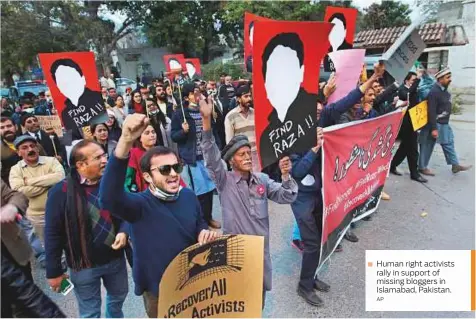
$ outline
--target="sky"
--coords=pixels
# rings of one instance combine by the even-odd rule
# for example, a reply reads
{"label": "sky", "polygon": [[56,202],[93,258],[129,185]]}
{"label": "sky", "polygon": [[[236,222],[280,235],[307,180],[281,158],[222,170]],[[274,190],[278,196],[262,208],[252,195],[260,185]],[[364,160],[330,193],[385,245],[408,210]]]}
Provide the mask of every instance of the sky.
{"label": "sky", "polygon": [[[361,9],[367,8],[369,6],[374,3],[380,3],[383,1],[379,0],[352,0],[353,5]],[[410,14],[410,18],[413,22],[418,16],[418,11],[413,8],[412,8],[412,13]],[[414,1],[415,0],[399,0],[399,2],[410,5],[412,7],[413,7]]]}
{"label": "sky", "polygon": [[[118,13],[114,14],[107,10],[100,10],[100,16],[105,18],[114,22],[116,27],[116,30],[120,27],[122,23],[127,17],[125,14]],[[360,9],[366,8],[373,3],[381,3],[381,0],[352,0],[353,4]],[[413,9],[410,18],[413,22],[418,16],[418,11]],[[398,1],[412,6],[415,0],[400,0]],[[105,7],[103,4],[102,8],[105,9]]]}

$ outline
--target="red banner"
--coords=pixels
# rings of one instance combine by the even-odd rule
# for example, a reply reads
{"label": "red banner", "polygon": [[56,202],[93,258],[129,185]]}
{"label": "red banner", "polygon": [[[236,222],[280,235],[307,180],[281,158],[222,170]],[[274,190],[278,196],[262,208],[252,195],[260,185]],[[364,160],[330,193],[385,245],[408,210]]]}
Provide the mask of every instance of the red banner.
{"label": "red banner", "polygon": [[356,221],[374,212],[380,200],[380,196],[388,174],[392,157],[392,149],[399,131],[404,110],[398,110],[377,118],[329,127],[324,129],[324,141],[322,151],[322,174],[323,216],[320,265],[325,262],[340,241],[352,221]]}
{"label": "red banner", "polygon": [[306,151],[316,144],[316,113],[319,72],[320,63],[328,48],[328,36],[332,27],[331,23],[318,22],[260,21],[255,21],[254,28],[253,69],[253,96],[255,108],[255,125],[256,139],[262,167],[266,167],[274,163],[282,156],[288,153]]}
{"label": "red banner", "polygon": [[94,55],[94,52],[63,52],[59,53],[40,53],[39,57],[42,68],[56,108],[65,128],[69,130],[97,123],[105,123],[108,119],[103,100],[101,95]]}
{"label": "red banner", "polygon": [[267,18],[256,15],[246,12],[245,11],[244,24],[244,54],[245,68],[247,72],[252,72],[252,55],[253,45],[254,29],[254,25],[255,21],[273,21]]}
{"label": "red banner", "polygon": [[185,62],[186,70],[191,80],[192,79],[201,78],[201,68],[200,59],[198,58],[187,58],[183,61]]}
{"label": "red banner", "polygon": [[[332,52],[340,50],[351,49],[353,45],[354,35],[357,20],[358,10],[354,8],[337,7],[327,6],[326,9],[324,21],[334,24],[334,26],[329,36],[329,42],[330,44],[328,52]],[[332,62],[326,54],[324,61],[324,70],[327,72],[334,72],[334,67]]]}

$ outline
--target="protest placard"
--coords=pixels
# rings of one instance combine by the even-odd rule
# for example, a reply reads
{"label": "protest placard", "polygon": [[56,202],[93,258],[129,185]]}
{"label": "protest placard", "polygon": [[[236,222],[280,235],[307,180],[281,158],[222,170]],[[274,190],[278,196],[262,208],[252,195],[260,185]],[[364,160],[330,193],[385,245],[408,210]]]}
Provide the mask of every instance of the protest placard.
{"label": "protest placard", "polygon": [[[354,35],[358,13],[358,10],[354,8],[350,8],[327,6],[325,14],[324,21],[331,23],[335,25],[329,35],[329,44],[328,53],[351,49],[353,45]],[[332,58],[327,54],[324,59],[324,70],[327,72],[334,72],[335,70],[334,64]]]}
{"label": "protest placard", "polygon": [[160,318],[254,318],[261,317],[262,311],[264,237],[245,235],[227,235],[204,245],[197,244],[184,250],[170,263],[165,272],[160,283],[158,314]]}
{"label": "protest placard", "polygon": [[414,131],[416,131],[420,129],[425,126],[428,122],[428,105],[426,100],[411,108],[409,111],[408,110],[411,120]]}
{"label": "protest placard", "polygon": [[52,129],[59,137],[63,137],[63,130],[61,121],[59,116],[57,115],[52,115],[50,116],[36,116],[38,120],[41,129],[47,132],[48,132]]}
{"label": "protest placard", "polygon": [[322,22],[261,21],[256,21],[254,25],[253,72],[253,94],[255,109],[255,123],[256,139],[262,167],[264,168],[274,163],[282,156],[288,153],[306,151],[316,144],[317,139],[316,130],[318,81],[319,77],[319,67],[328,47],[328,36],[333,24]]}
{"label": "protest placard", "polygon": [[362,72],[362,66],[364,61],[365,53],[365,49],[353,49],[349,50],[341,50],[329,53],[329,55],[334,63],[336,80],[336,90],[329,96],[327,103],[329,104],[337,101],[344,97],[352,90],[356,88],[360,76]]}
{"label": "protest placard", "polygon": [[419,33],[417,25],[413,24],[407,28],[404,32],[384,54],[382,57],[387,71],[397,82],[402,83],[405,77],[413,66],[415,62],[423,51],[426,46]]}
{"label": "protest placard", "polygon": [[40,53],[39,57],[42,68],[56,108],[66,130],[73,130],[85,126],[100,123],[105,123],[108,119],[103,100],[100,90],[94,55],[94,52],[62,52],[60,53]]}
{"label": "protest placard", "polygon": [[382,190],[386,180],[392,157],[392,149],[401,126],[403,109],[399,109],[391,113],[376,118],[333,126],[324,129],[324,141],[322,149],[322,179],[323,213],[320,266],[326,261],[344,235],[351,222],[356,221],[374,212],[377,208]]}

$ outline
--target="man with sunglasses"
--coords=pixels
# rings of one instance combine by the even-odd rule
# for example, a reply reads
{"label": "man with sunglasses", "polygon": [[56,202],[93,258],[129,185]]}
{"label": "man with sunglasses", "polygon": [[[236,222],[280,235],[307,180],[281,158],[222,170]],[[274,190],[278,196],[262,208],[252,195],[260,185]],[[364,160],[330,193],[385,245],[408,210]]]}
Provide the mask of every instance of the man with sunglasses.
{"label": "man with sunglasses", "polygon": [[[223,149],[220,153],[212,133],[211,121],[212,107],[212,101],[210,96],[208,101],[201,100],[199,105],[203,120],[203,129],[201,146],[203,151],[206,166],[217,187],[221,203],[223,219],[223,233],[228,234],[243,234],[264,236],[265,240],[264,255],[264,276],[263,307],[265,298],[265,291],[271,290],[271,277],[272,273],[269,246],[269,230],[268,199],[281,204],[291,204],[297,198],[298,185],[290,175],[291,167],[291,162],[288,156],[282,158],[279,163],[283,183],[277,183],[264,173],[257,173],[253,172],[251,144],[245,135],[235,135]],[[232,171],[228,172],[221,158],[232,166]]]}
{"label": "man with sunglasses", "polygon": [[197,242],[203,244],[216,238],[217,233],[208,230],[208,226],[202,215],[199,201],[192,190],[180,186],[180,173],[184,169],[177,156],[171,149],[161,146],[154,147],[146,152],[141,160],[141,169],[144,179],[149,185],[148,189],[139,193],[130,193],[125,191],[124,186],[129,154],[134,142],[149,124],[149,119],[143,114],[133,114],[128,116],[123,124],[122,134],[115,149],[114,156],[109,160],[101,186],[100,197],[103,208],[109,210],[132,225],[132,234],[131,238],[134,245],[133,276],[135,284],[135,295],[143,295],[145,308],[149,317],[157,318],[159,287],[159,283],[166,268],[169,264],[181,251]]}

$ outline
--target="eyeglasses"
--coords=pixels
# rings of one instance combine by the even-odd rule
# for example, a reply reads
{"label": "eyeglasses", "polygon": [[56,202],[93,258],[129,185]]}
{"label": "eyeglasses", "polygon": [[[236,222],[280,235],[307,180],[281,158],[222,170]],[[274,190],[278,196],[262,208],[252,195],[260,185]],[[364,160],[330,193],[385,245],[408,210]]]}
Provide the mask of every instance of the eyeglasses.
{"label": "eyeglasses", "polygon": [[38,122],[38,119],[34,118],[30,118],[32,119],[25,121],[26,124],[32,124]]}
{"label": "eyeglasses", "polygon": [[169,165],[164,165],[156,167],[150,169],[151,172],[155,170],[158,170],[162,175],[166,176],[170,175],[172,169],[178,174],[180,174],[183,170],[183,165],[180,163],[175,163],[177,164]]}
{"label": "eyeglasses", "polygon": [[102,159],[103,158],[109,159],[107,158],[109,157],[108,153],[104,153],[102,154],[92,158],[92,160],[97,161]]}

